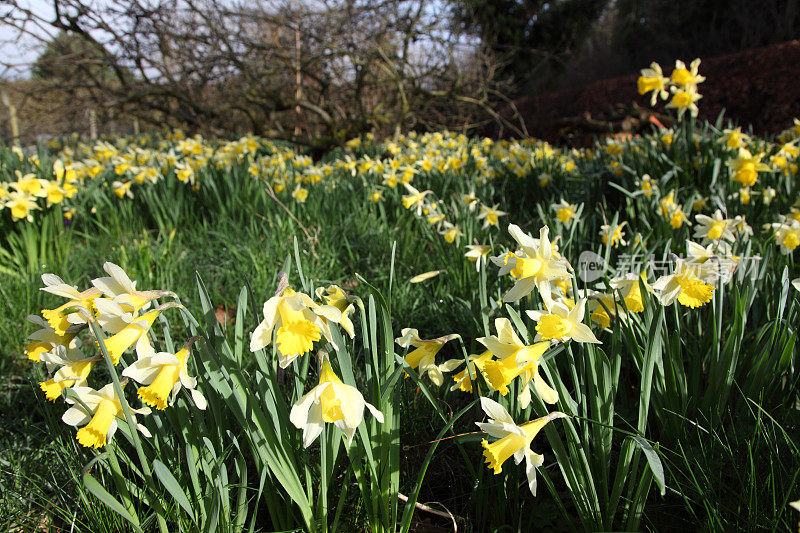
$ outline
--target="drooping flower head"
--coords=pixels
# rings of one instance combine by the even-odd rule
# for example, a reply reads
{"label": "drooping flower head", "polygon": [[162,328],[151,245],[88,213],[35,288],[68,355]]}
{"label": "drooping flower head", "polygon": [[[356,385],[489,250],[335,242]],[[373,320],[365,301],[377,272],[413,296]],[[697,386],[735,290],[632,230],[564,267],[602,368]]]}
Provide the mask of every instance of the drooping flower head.
{"label": "drooping flower head", "polygon": [[459,337],[457,334],[451,334],[431,339],[423,339],[419,336],[419,332],[413,328],[404,328],[401,332],[401,336],[395,339],[396,343],[403,348],[415,347],[406,355],[405,360],[411,368],[419,368],[418,373],[426,373],[433,383],[440,387],[443,383],[443,373],[449,371],[447,366],[437,365],[435,362],[435,356],[446,343]]}
{"label": "drooping flower head", "polygon": [[[109,384],[98,390],[87,387],[74,387],[72,390],[77,398],[67,396],[66,401],[73,406],[68,409],[62,417],[62,422],[75,427],[80,427],[76,436],[79,443],[85,447],[102,448],[112,438],[118,427],[117,419],[125,420],[124,414],[120,400],[115,391],[113,384]],[[150,413],[150,409],[145,407],[140,409],[131,409],[135,421],[135,414],[145,415]],[[150,437],[150,432],[143,426],[137,423],[137,428],[143,435]]]}

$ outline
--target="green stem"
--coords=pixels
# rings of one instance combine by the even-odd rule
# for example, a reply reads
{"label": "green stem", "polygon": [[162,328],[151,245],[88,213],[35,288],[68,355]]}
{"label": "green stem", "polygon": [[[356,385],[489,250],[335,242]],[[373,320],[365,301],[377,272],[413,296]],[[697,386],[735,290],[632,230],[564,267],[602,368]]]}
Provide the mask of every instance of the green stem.
{"label": "green stem", "polygon": [[95,321],[90,319],[89,323],[91,331],[99,347],[107,366],[114,385],[115,392],[118,397],[129,428],[132,440],[138,456],[142,471],[148,486],[152,492],[150,503],[154,509],[161,533],[170,533],[163,515],[163,509],[158,494],[157,487],[152,476],[152,470],[140,442],[136,425],[129,405],[125,397],[118,374],[106,347],[103,334]]}

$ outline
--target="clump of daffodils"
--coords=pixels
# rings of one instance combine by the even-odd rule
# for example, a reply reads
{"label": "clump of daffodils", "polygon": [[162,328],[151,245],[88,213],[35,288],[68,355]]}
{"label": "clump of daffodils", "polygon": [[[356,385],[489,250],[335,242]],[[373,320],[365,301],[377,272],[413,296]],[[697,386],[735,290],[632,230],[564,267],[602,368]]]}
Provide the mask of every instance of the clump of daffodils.
{"label": "clump of daffodils", "polygon": [[674,69],[669,77],[665,77],[659,64],[654,62],[647,69],[643,69],[637,81],[637,89],[640,95],[651,93],[650,104],[654,107],[658,99],[667,100],[671,94],[671,99],[665,107],[676,109],[679,121],[688,110],[692,117],[696,117],[699,111],[696,102],[702,98],[698,91],[698,85],[706,79],[698,73],[700,59],[695,59],[688,68],[683,61],[677,60]]}
{"label": "clump of daffodils", "polygon": [[[156,352],[148,333],[158,315],[168,309],[181,306],[177,301],[167,302],[151,308],[156,298],[177,297],[173,292],[161,290],[138,290],[136,285],[118,265],[106,262],[103,266],[107,276],[92,279],[92,287],[80,291],[53,274],[43,274],[44,291],[68,300],[60,306],[42,311],[42,317],[32,316],[28,320],[40,328],[29,336],[26,354],[29,360],[45,363],[49,378],[39,384],[47,399],[53,401],[63,398],[71,406],[61,418],[65,423],[79,428],[76,438],[82,446],[101,449],[112,438],[118,426],[118,420],[124,420],[146,436],[151,436],[146,427],[136,421],[135,415],[149,415],[151,407],[163,409],[172,404],[181,388],[189,389],[194,405],[203,410],[206,405],[205,398],[197,389],[197,380],[189,375],[187,364],[188,346],[175,354]],[[125,406],[127,399],[119,394],[113,383],[94,389],[91,382],[95,380],[92,371],[106,354],[110,372],[117,372],[115,367],[129,351],[135,352],[135,359],[128,362],[121,374],[127,378],[120,381],[123,392],[129,377],[145,386],[139,388],[138,395],[145,406],[128,410],[132,419],[126,419]]]}

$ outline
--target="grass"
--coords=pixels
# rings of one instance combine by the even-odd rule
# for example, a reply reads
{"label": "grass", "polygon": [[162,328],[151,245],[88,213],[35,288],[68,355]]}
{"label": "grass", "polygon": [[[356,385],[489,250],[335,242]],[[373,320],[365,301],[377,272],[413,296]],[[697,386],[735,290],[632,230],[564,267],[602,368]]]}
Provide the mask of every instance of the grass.
{"label": "grass", "polygon": [[[657,206],[673,190],[682,209],[706,195],[709,206],[697,212],[709,214],[720,204],[745,217],[757,232],[750,240],[737,239],[735,253],[765,258],[755,281],[737,280],[699,309],[663,307],[645,289],[642,312],[614,320],[605,328],[592,324],[603,345],[597,349],[573,342],[541,365],[546,381],[560,392],[556,408],[571,415],[562,425],[551,424],[532,444],[544,457],[537,498],[528,492],[524,469],[505,462],[502,475],[492,475],[483,460],[475,424],[484,416],[469,394],[435,387],[425,378],[399,379],[394,404],[401,415],[389,448],[400,454],[399,493],[410,495],[419,487],[419,501],[449,511],[473,531],[612,529],[783,531],[796,523],[787,506],[799,493],[800,429],[796,420],[798,295],[788,282],[799,274],[792,254],[782,254],[769,234],[759,234],[759,226],[789,212],[794,202],[796,174],[762,176],[779,194],[772,205],[738,204],[724,163],[736,157],[715,140],[720,136],[719,126],[704,125],[697,146],[689,150],[680,129],[666,145],[662,134],[628,142],[598,144],[592,151],[563,152],[540,143],[506,145],[497,154],[453,135],[425,141],[447,155],[479,149],[497,175],[492,180],[470,155],[464,167],[420,174],[414,182],[464,234],[458,247],[445,241],[426,216],[415,217],[400,202],[404,191],[382,184],[388,173],[369,168],[379,157],[391,161],[389,142],[331,154],[318,164],[297,167],[302,158],[291,154],[288,169],[273,161],[280,150],[261,142],[258,153],[198,170],[199,191],[177,180],[172,169],[157,183],[132,186],[133,198],[119,198],[112,191],[117,177],[111,158],[97,179],[84,181],[84,189],[69,204],[77,210],[69,228],[63,228],[60,211],[36,213],[35,223],[5,221],[0,225],[7,235],[0,264],[0,527],[12,531],[117,531],[129,526],[85,489],[80,476],[85,464],[94,456],[79,447],[73,430],[59,421],[64,406],[44,401],[35,382],[45,376],[22,356],[30,328],[24,317],[56,304],[58,298],[39,292],[38,275],[53,272],[75,286],[86,287],[106,260],[120,265],[143,288],[170,288],[198,322],[193,325],[186,315],[169,314],[169,326],[154,330],[158,346],[176,345],[197,332],[204,336],[201,362],[193,363],[205,392],[218,407],[201,418],[216,456],[208,479],[230,476],[230,483],[196,491],[195,480],[180,477],[194,510],[210,513],[215,505],[240,505],[257,531],[303,526],[273,472],[263,466],[258,444],[246,442],[234,405],[214,386],[216,359],[227,373],[240,372],[256,393],[271,376],[269,367],[244,348],[242,365],[225,363],[225,342],[235,349],[262,318],[260,305],[274,293],[279,271],[287,266],[293,286],[336,283],[365,301],[389,300],[389,339],[369,333],[385,322],[355,313],[356,340],[334,351],[343,372],[352,357],[353,382],[364,392],[376,385],[370,381],[369,358],[404,327],[414,327],[426,338],[457,332],[463,341],[450,341],[437,356],[437,362],[482,352],[477,339],[494,333],[494,318],[510,317],[521,336],[533,339],[536,325],[523,312],[543,306],[538,296],[507,307],[501,300],[512,284],[489,265],[485,279],[464,259],[464,243],[494,245],[493,256],[514,245],[505,230],[507,222],[535,234],[546,223],[562,252],[575,265],[582,251],[593,250],[613,264],[625,254],[683,251],[692,227],[671,228]],[[342,530],[376,529],[371,499],[361,491],[377,485],[371,474],[358,478],[363,456],[348,457],[335,440],[296,454],[306,488],[329,482],[329,521],[340,502]],[[292,398],[317,383],[313,365],[300,360],[286,372],[276,398]],[[459,195],[476,192],[482,206],[497,204],[510,214],[486,230]],[[496,395],[518,422],[536,418],[548,409],[535,394],[532,406],[524,409],[516,402],[517,383],[505,399]],[[170,444],[146,444],[147,452],[185,476],[186,460]],[[580,220],[568,228],[557,221],[551,205],[563,198],[583,205]],[[600,224],[626,221],[628,245],[607,247],[598,235]],[[332,165],[332,175],[320,182],[298,182],[310,191],[304,203],[290,196],[295,177]],[[194,526],[175,502],[163,509],[169,523],[191,530]],[[137,479],[133,446],[117,435],[119,457],[130,458],[125,475]],[[105,487],[115,486],[104,454],[92,470]],[[173,417],[189,416],[189,407],[181,399],[175,415],[165,411],[157,420],[169,429]],[[660,190],[653,196],[644,194],[637,183],[645,173],[656,180]],[[168,434],[187,446],[205,435],[187,430]],[[448,528],[448,519],[418,510],[415,517]],[[406,280],[425,271],[444,271],[419,286]],[[436,443],[446,422],[460,414],[447,438]],[[780,145],[754,139],[754,146],[773,154]],[[299,448],[294,427],[277,436]],[[666,487],[663,497],[655,473],[662,464]],[[624,311],[630,302],[619,298],[609,311]],[[250,177],[250,163],[260,165],[261,180]],[[143,147],[159,147],[159,138],[145,137]],[[101,367],[93,374],[99,384],[109,373]],[[288,187],[274,198],[264,188]],[[575,290],[597,287],[576,279]],[[354,168],[334,166],[353,156]],[[376,189],[385,197],[379,203],[369,199]],[[405,137],[403,150],[422,140]],[[24,164],[4,153],[7,166]],[[258,490],[261,471],[266,473],[264,493]],[[198,295],[198,278],[211,302]],[[145,516],[147,504],[133,503]],[[173,502],[161,487],[159,498]]]}

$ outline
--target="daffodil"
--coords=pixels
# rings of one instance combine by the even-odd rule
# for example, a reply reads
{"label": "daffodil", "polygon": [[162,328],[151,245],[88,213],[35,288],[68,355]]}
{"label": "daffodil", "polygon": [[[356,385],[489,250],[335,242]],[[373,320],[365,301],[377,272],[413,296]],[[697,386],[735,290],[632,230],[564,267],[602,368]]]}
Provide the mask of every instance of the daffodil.
{"label": "daffodil", "polygon": [[717,141],[717,143],[724,144],[727,148],[734,149],[738,149],[742,147],[744,143],[749,140],[749,136],[741,132],[741,128],[739,127],[733,129],[727,129],[723,130],[723,134]]}
{"label": "daffodil", "polygon": [[671,88],[673,95],[671,101],[665,106],[668,108],[673,108],[677,110],[678,119],[681,120],[686,111],[688,110],[691,116],[694,117],[698,116],[699,110],[696,102],[703,97],[697,92],[695,87],[683,89]]}
{"label": "daffodil", "polygon": [[564,342],[571,339],[576,342],[601,344],[589,327],[583,323],[587,300],[581,297],[571,309],[565,303],[544,299],[546,310],[526,310],[527,315],[537,323],[536,327],[537,335],[535,341],[552,340],[558,342]]}
{"label": "daffodil", "polygon": [[[180,307],[178,302],[167,302],[143,314],[138,315],[125,311],[108,300],[98,299],[99,311],[101,315],[98,319],[98,323],[107,331],[115,332],[111,336],[103,341],[113,364],[117,364],[125,351],[134,345],[138,359],[155,354],[155,352],[147,334],[154,322],[161,312],[169,308]],[[113,314],[107,317],[102,316],[111,309]]]}
{"label": "daffodil", "polygon": [[31,341],[25,348],[25,354],[29,360],[39,362],[43,354],[50,352],[57,346],[71,347],[75,341],[76,334],[86,325],[72,325],[67,328],[63,335],[57,334],[47,321],[36,315],[28,315],[27,320],[40,328],[29,335],[27,339]]}
{"label": "daffodil", "polygon": [[131,280],[122,268],[112,262],[105,262],[102,267],[109,276],[92,279],[92,285],[101,291],[103,295],[120,305],[126,307],[129,311],[136,312],[147,309],[153,299],[164,297],[177,297],[174,292],[162,290],[149,290],[141,291],[136,289],[136,282]]}
{"label": "daffodil", "polygon": [[480,271],[481,264],[485,264],[486,260],[491,249],[490,245],[483,245],[475,244],[466,246],[468,250],[465,256],[469,261],[475,262],[476,270]]}
{"label": "daffodil", "polygon": [[352,339],[355,335],[354,326],[349,316],[355,309],[354,303],[358,299],[347,295],[338,285],[331,285],[326,288],[318,287],[315,292],[316,296],[330,306],[334,307],[341,313],[341,317],[338,322]]}
{"label": "daffodil", "polygon": [[647,292],[651,290],[646,278],[645,272],[638,274],[632,273],[610,279],[610,284],[612,288],[618,290],[622,296],[627,311],[634,313],[642,312],[644,310],[643,297],[641,290],[640,282],[644,285]]}
{"label": "daffodil", "polygon": [[747,187],[752,186],[756,183],[758,176],[758,172],[768,172],[772,169],[767,165],[761,162],[762,154],[753,155],[748,149],[741,148],[736,159],[731,160],[726,163],[732,172],[731,179],[738,182],[743,186]]}
{"label": "daffodil", "polygon": [[509,255],[492,258],[493,262],[500,267],[499,275],[504,275],[508,273],[517,281],[514,286],[504,297],[504,301],[509,302],[517,301],[531,293],[535,287],[544,295],[550,295],[550,282],[559,279],[567,279],[573,277],[567,270],[567,265],[557,252],[557,247],[553,246],[548,237],[549,229],[546,225],[540,229],[539,239],[535,239],[521,230],[518,225],[510,224],[508,230],[520,247],[519,251]]}
{"label": "daffodil", "polygon": [[510,321],[505,318],[496,318],[495,323],[496,336],[478,338],[477,341],[486,347],[498,359],[486,361],[484,365],[483,373],[486,380],[492,388],[504,396],[509,392],[508,385],[520,375],[520,391],[517,399],[524,410],[529,405],[531,398],[529,385],[532,380],[535,390],[544,402],[552,404],[558,402],[558,393],[550,387],[546,383],[539,373],[539,361],[549,346],[550,342],[539,342],[532,345],[525,345],[517,335]]}
{"label": "daffodil", "polygon": [[[72,390],[77,398],[66,396],[66,402],[73,405],[62,415],[62,421],[68,425],[80,428],[77,433],[76,438],[81,445],[93,448],[102,448],[112,438],[118,427],[117,419],[125,420],[119,397],[116,395],[113,384],[109,384],[98,390],[87,387],[73,387]],[[139,409],[131,409],[135,424],[135,414],[145,415],[150,413],[150,409],[146,407]],[[137,429],[144,435],[149,437],[150,433],[143,425],[136,423]]]}
{"label": "daffodil", "polygon": [[418,372],[427,374],[432,383],[438,386],[443,384],[443,374],[450,371],[452,364],[444,365],[437,365],[435,362],[435,356],[447,342],[460,336],[456,334],[452,334],[430,339],[421,339],[417,330],[413,328],[404,328],[401,332],[401,336],[394,340],[400,347],[405,348],[414,347],[415,349],[409,352],[405,358],[406,363],[413,369],[419,368]]}
{"label": "daffodil", "polygon": [[[276,294],[265,303],[263,309],[264,319],[256,328],[251,336],[250,349],[254,352],[272,343],[274,338],[279,357],[280,368],[286,368],[298,357],[310,351],[313,347],[313,343],[321,340],[323,334],[328,326],[323,319],[341,323],[341,313],[335,306],[315,304],[308,295],[294,291],[283,280]],[[333,339],[327,338],[332,343]]]}
{"label": "daffodil", "polygon": [[524,423],[518,426],[506,410],[498,403],[486,397],[481,397],[481,407],[489,418],[488,422],[477,422],[478,427],[492,437],[499,440],[490,443],[485,439],[481,441],[483,447],[487,465],[496,474],[502,473],[502,465],[505,461],[513,456],[516,464],[520,464],[524,458],[526,462],[526,473],[529,489],[535,497],[537,484],[536,477],[536,469],[542,465],[544,461],[543,455],[534,453],[530,448],[531,442],[547,423],[553,420],[568,416],[560,412],[552,412],[544,417]]}
{"label": "daffodil", "polygon": [[733,226],[733,220],[724,218],[721,210],[716,210],[712,217],[700,214],[696,215],[695,218],[699,225],[695,227],[694,237],[703,239],[702,244],[705,245],[714,242],[728,241],[733,242],[735,238],[731,230]]}
{"label": "daffodil", "polygon": [[480,212],[476,220],[483,220],[482,228],[485,229],[491,226],[497,226],[500,217],[509,214],[498,209],[498,203],[490,207],[483,205],[480,206]]}
{"label": "daffodil", "polygon": [[58,368],[48,380],[38,383],[48,400],[55,401],[60,395],[62,390],[71,387],[85,385],[88,376],[98,358],[87,358],[75,343],[70,346],[56,345],[52,350],[41,355],[40,359],[47,364],[48,372],[52,372],[56,368]]}
{"label": "daffodil", "polygon": [[660,298],[663,306],[671,306],[676,300],[682,305],[693,308],[700,307],[712,299],[715,288],[701,280],[701,276],[697,268],[686,263],[682,259],[677,259],[673,274],[662,276],[653,284],[653,289],[661,291]]}
{"label": "daffodil", "polygon": [[196,406],[203,411],[206,407],[207,403],[203,395],[196,388],[198,380],[188,374],[187,369],[188,358],[191,346],[187,345],[174,354],[162,352],[149,356],[142,357],[123,370],[122,375],[130,378],[145,386],[139,387],[137,394],[143,403],[160,410],[165,409],[168,404],[172,406],[180,389],[184,387],[189,391]]}
{"label": "daffodil", "polygon": [[696,88],[697,84],[704,82],[706,78],[698,74],[699,67],[701,60],[697,57],[690,65],[688,69],[683,61],[676,60],[674,69],[670,77],[670,81],[684,89],[689,89]]}
{"label": "daffodil", "polygon": [[441,228],[439,232],[443,237],[445,241],[449,244],[458,244],[458,240],[465,235],[461,231],[459,226],[458,226],[446,221],[444,221]]}
{"label": "daffodil", "polygon": [[404,184],[404,186],[409,193],[409,194],[402,197],[402,203],[405,208],[409,210],[414,209],[419,217],[422,211],[425,196],[432,193],[430,190],[420,191],[409,184]]}
{"label": "daffodil", "polygon": [[624,237],[625,235],[624,228],[628,222],[623,222],[620,224],[616,224],[612,229],[612,226],[607,224],[601,226],[600,236],[603,243],[608,246],[614,247],[619,244],[626,245],[627,243]]}
{"label": "daffodil", "polygon": [[57,334],[63,336],[68,328],[72,325],[86,323],[87,314],[91,314],[94,309],[94,304],[93,300],[101,295],[101,291],[93,287],[81,292],[77,291],[76,287],[66,284],[57,276],[53,274],[43,274],[41,278],[45,286],[41,290],[69,299],[68,302],[54,309],[43,309],[41,314]]}
{"label": "daffodil", "polygon": [[[474,354],[468,356],[467,361],[468,363],[464,370],[453,375],[452,378],[455,383],[450,390],[453,391],[458,389],[464,392],[471,393],[473,389],[473,383],[477,378],[476,370],[485,376],[485,367],[486,363],[492,360],[493,355],[490,350],[486,350],[480,355]],[[464,363],[464,360],[453,360],[452,366],[454,370]]]}
{"label": "daffodil", "polygon": [[777,243],[782,254],[787,255],[792,253],[800,244],[800,222],[796,220],[786,219],[784,222],[772,224],[774,238]]}
{"label": "daffodil", "polygon": [[668,97],[667,84],[670,80],[665,77],[659,64],[653,61],[648,69],[641,69],[641,74],[637,81],[637,86],[638,92],[641,96],[651,91],[651,98],[650,102],[651,106],[655,106],[658,96],[665,101]]}
{"label": "daffodil", "polygon": [[29,222],[33,222],[32,210],[40,209],[35,199],[30,193],[22,191],[13,191],[8,194],[7,199],[3,205],[10,210],[13,222],[24,219]]}
{"label": "daffodil", "polygon": [[551,205],[551,209],[556,213],[557,220],[569,227],[578,209],[578,204],[571,204],[567,202],[562,198],[559,203]]}
{"label": "daffodil", "polygon": [[715,283],[718,279],[724,283],[730,280],[732,274],[739,262],[739,258],[731,255],[731,245],[723,241],[719,243],[713,243],[703,246],[695,242],[686,240],[686,263],[695,268],[699,278],[706,283]]}
{"label": "daffodil", "polygon": [[349,446],[356,430],[363,420],[365,406],[370,411],[379,423],[383,423],[384,416],[376,407],[365,401],[361,393],[354,387],[344,384],[333,370],[329,362],[325,360],[322,365],[319,378],[319,384],[303,396],[292,408],[290,414],[290,420],[295,427],[303,430],[303,447],[308,448],[321,433],[324,423],[332,423],[344,433]]}

